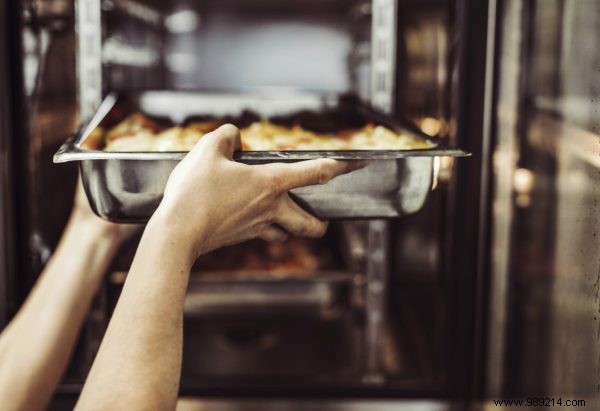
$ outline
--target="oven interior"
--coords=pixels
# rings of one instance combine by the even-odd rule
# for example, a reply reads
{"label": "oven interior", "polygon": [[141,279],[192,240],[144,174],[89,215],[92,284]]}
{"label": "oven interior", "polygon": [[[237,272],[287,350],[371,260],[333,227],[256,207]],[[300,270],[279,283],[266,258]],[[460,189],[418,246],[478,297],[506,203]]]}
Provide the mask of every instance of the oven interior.
{"label": "oven interior", "polygon": [[[31,283],[40,271],[56,243],[65,220],[77,171],[72,166],[46,167],[47,160],[78,122],[90,116],[105,93],[155,89],[264,92],[293,97],[307,92],[321,94],[352,94],[388,113],[411,122],[427,134],[456,142],[452,76],[456,66],[455,1],[376,0],[370,1],[315,0],[287,2],[269,0],[173,1],[94,0],[70,2],[51,2],[56,8],[31,7],[30,48],[24,50],[30,59],[34,115],[31,121],[32,147],[29,189],[38,199],[57,189],[54,181],[71,181],[61,186],[65,194],[49,202],[31,202]],[[182,392],[232,395],[326,392],[332,394],[377,392],[399,397],[447,395],[449,389],[450,289],[443,262],[450,184],[455,163],[442,159],[438,186],[420,212],[402,219],[332,222],[325,238],[313,241],[294,239],[275,247],[256,241],[235,246],[202,259],[196,264],[186,307]],[[63,385],[63,391],[79,386],[88,370],[119,293],[135,249],[135,238],[119,254],[97,299]],[[51,128],[39,129],[42,120],[62,119]],[[54,85],[58,82],[71,85],[67,91]],[[47,38],[48,47],[39,46],[40,38]],[[63,60],[62,69],[48,69]],[[45,61],[37,75],[33,70]]]}
{"label": "oven interior", "polygon": [[[294,97],[300,93],[354,93],[372,104],[474,154],[467,162],[440,161],[438,186],[420,212],[405,218],[385,221],[348,221],[332,223],[324,239],[306,246],[329,250],[333,264],[301,263],[285,257],[285,252],[243,244],[225,256],[197,264],[187,307],[183,394],[226,397],[305,398],[291,407],[314,410],[313,398],[353,398],[345,404],[352,409],[368,408],[355,397],[390,398],[468,399],[546,396],[580,398],[597,398],[598,372],[598,314],[597,180],[598,172],[598,53],[593,40],[597,38],[600,9],[596,0],[379,0],[363,1],[321,0],[214,0],[23,0],[0,3],[0,13],[10,9],[17,26],[9,69],[20,74],[8,80],[23,84],[22,113],[15,116],[15,141],[18,271],[6,305],[13,315],[54,250],[69,214],[77,173],[75,165],[53,166],[51,157],[80,123],[91,115],[106,92],[161,89],[269,91]],[[58,394],[77,396],[98,347],[137,243],[135,239],[125,246],[107,274],[107,281],[97,298]]]}

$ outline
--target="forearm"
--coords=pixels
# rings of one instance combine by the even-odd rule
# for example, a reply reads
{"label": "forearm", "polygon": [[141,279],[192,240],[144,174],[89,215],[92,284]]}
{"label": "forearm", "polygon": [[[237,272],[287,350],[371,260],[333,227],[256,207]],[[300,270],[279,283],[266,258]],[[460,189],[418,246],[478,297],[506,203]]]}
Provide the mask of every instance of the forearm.
{"label": "forearm", "polygon": [[21,310],[0,337],[0,397],[11,398],[10,404],[3,404],[10,409],[40,409],[44,408],[66,367],[83,321],[109,262],[116,248],[116,244],[93,225],[77,226],[77,221],[71,221],[67,227],[58,247]]}
{"label": "forearm", "polygon": [[78,409],[174,409],[178,391],[182,350],[183,306],[189,278],[191,259],[190,254],[185,251],[185,244],[176,240],[165,231],[165,222],[155,215],[149,223],[143,236],[117,305],[77,406]]}

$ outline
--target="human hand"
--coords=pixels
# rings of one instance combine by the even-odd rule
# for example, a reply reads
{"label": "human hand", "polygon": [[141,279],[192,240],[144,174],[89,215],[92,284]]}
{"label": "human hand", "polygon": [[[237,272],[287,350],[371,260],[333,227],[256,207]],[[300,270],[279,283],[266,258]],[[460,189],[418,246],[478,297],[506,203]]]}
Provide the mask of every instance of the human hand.
{"label": "human hand", "polygon": [[179,163],[170,176],[165,191],[164,197],[150,224],[158,230],[160,235],[168,235],[187,253],[191,263],[201,254],[220,247],[258,237],[270,239],[279,239],[278,226],[297,236],[319,237],[325,233],[327,225],[304,210],[289,197],[288,190],[306,185],[323,184],[341,174],[347,173],[364,166],[363,162],[345,162],[328,159],[320,159],[291,163],[276,163],[261,165],[247,165],[232,160],[234,151],[241,148],[239,130],[231,125],[225,125],[204,136],[189,154]]}
{"label": "human hand", "polygon": [[80,234],[84,234],[95,237],[100,237],[105,238],[119,244],[125,241],[141,230],[141,225],[125,224],[116,224],[102,219],[95,215],[90,206],[83,187],[80,177],[79,176],[75,195],[73,207],[69,221],[69,226],[75,228]]}

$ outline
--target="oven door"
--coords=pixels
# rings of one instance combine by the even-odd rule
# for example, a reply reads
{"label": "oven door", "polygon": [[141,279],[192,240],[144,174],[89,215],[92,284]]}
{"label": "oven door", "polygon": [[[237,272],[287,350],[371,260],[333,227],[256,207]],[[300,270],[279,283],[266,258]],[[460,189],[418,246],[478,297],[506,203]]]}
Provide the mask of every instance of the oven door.
{"label": "oven door", "polygon": [[495,105],[490,113],[494,145],[493,192],[490,283],[491,287],[488,335],[487,396],[494,399],[507,398],[547,397],[556,400],[585,400],[587,406],[598,407],[600,356],[599,276],[600,246],[599,176],[600,172],[600,50],[596,44],[600,34],[600,3],[592,0],[568,1],[512,1],[497,1],[498,36],[496,46]]}

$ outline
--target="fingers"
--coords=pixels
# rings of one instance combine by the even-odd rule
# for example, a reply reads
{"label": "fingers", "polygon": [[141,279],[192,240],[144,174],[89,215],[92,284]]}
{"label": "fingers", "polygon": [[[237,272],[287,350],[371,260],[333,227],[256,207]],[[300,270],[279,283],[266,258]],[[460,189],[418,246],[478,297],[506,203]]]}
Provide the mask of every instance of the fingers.
{"label": "fingers", "polygon": [[313,160],[303,161],[289,164],[277,163],[266,165],[270,172],[278,176],[277,180],[281,182],[280,187],[277,187],[281,193],[294,188],[318,184],[323,184],[329,181],[336,176],[347,173],[366,166],[367,162],[355,160],[353,161],[341,161],[330,159],[315,159]]}
{"label": "fingers", "polygon": [[224,124],[215,130],[203,136],[192,151],[203,150],[203,147],[209,146],[219,154],[220,154],[231,160],[232,160],[234,151],[241,149],[241,142],[239,130],[238,128],[231,124]]}
{"label": "fingers", "polygon": [[288,237],[287,233],[280,229],[274,226],[268,226],[259,234],[259,238],[269,242],[281,242],[285,241]]}
{"label": "fingers", "polygon": [[325,234],[327,227],[327,222],[323,222],[304,210],[299,206],[287,195],[284,195],[281,200],[276,214],[274,220],[274,222],[294,235],[308,237],[320,237]]}

